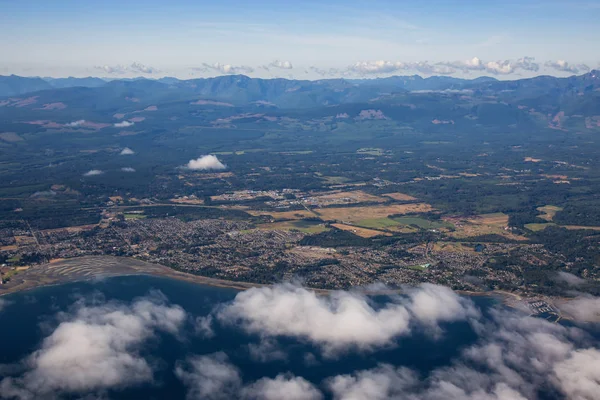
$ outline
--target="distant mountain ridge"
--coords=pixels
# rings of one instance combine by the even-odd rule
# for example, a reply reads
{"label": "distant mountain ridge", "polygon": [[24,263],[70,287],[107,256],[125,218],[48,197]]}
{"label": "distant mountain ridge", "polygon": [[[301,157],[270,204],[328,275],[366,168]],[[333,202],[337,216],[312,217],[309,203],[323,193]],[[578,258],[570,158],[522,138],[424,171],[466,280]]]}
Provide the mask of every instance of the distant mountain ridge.
{"label": "distant mountain ridge", "polygon": [[[179,101],[203,99],[230,103],[239,106],[257,102],[283,108],[309,108],[342,104],[374,102],[405,93],[448,92],[464,92],[474,96],[495,98],[508,103],[520,102],[531,107],[547,104],[558,105],[584,102],[584,108],[594,114],[600,107],[596,102],[600,96],[600,72],[594,70],[584,75],[561,78],[546,76],[509,81],[501,81],[488,77],[465,79],[441,76],[423,78],[419,76],[396,76],[372,79],[345,79],[301,80],[252,78],[242,75],[231,75],[185,80],[169,77],[156,80],[143,78],[107,80],[92,77],[82,78],[45,78],[12,76],[0,76],[0,97],[18,96],[35,93],[51,101],[78,98],[85,102],[94,100],[103,103],[113,101],[115,97],[142,97],[149,101]],[[85,87],[90,91],[81,91]]]}

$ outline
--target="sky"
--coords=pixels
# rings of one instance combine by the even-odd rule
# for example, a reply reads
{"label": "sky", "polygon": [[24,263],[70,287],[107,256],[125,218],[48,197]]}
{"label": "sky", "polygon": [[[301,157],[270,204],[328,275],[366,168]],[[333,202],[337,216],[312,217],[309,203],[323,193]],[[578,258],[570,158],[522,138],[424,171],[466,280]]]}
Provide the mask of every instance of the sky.
{"label": "sky", "polygon": [[26,76],[76,77],[95,76],[115,78],[141,76],[152,78],[172,76],[184,79],[239,73],[254,77],[309,79],[340,77],[360,77],[371,78],[394,75],[445,75],[461,77],[493,76],[499,79],[515,79],[545,74],[564,76],[584,73],[599,67],[600,0],[507,0],[500,2],[481,0],[424,0],[414,1],[392,0],[304,0],[300,1],[246,0],[95,1],[83,0],[0,0],[0,75],[14,74]]}

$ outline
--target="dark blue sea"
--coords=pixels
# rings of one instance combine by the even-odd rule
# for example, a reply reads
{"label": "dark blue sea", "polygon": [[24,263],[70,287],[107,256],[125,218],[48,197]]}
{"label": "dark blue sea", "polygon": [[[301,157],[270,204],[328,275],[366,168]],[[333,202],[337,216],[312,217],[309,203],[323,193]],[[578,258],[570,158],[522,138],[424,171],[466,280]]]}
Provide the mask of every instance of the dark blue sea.
{"label": "dark blue sea", "polygon": [[[324,378],[373,368],[382,363],[408,367],[425,376],[438,367],[448,365],[478,338],[471,323],[464,321],[443,324],[444,335],[413,334],[398,337],[393,344],[364,351],[358,350],[348,351],[336,357],[325,357],[319,348],[305,340],[280,336],[277,341],[287,354],[286,360],[256,361],[249,357],[249,343],[259,343],[260,338],[235,327],[218,325],[214,327],[215,336],[207,338],[194,332],[194,318],[207,315],[218,305],[232,301],[239,292],[232,289],[206,286],[168,279],[145,276],[126,276],[91,282],[82,282],[46,287],[2,297],[6,304],[0,315],[0,365],[15,365],[41,346],[42,340],[50,334],[59,323],[61,313],[68,313],[76,302],[85,299],[101,302],[117,301],[128,304],[137,298],[159,290],[169,303],[181,306],[188,314],[180,334],[160,332],[144,343],[141,354],[153,368],[154,378],[151,383],[144,383],[130,387],[105,390],[102,395],[111,399],[182,399],[186,397],[186,388],[174,373],[176,363],[191,355],[204,355],[221,351],[227,354],[230,362],[239,368],[244,383],[284,373],[300,376],[318,386]],[[499,306],[497,301],[489,297],[471,297],[484,316],[492,306]],[[80,392],[71,398],[80,398]],[[386,302],[384,296],[377,301]]]}

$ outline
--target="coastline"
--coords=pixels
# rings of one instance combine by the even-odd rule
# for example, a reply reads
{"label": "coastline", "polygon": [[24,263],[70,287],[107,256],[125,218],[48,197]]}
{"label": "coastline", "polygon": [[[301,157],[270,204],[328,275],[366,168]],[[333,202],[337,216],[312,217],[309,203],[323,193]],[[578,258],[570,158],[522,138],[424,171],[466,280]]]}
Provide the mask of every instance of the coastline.
{"label": "coastline", "polygon": [[[122,276],[148,275],[173,279],[203,285],[226,288],[241,291],[253,288],[269,286],[273,284],[265,284],[227,280],[202,276],[179,271],[163,265],[139,260],[134,258],[107,256],[85,256],[66,259],[33,267],[15,276],[11,282],[0,286],[0,297],[14,293],[37,289],[43,287],[59,285],[74,282],[91,281],[99,279]],[[497,297],[501,299],[503,303],[510,306],[510,300],[522,301],[521,296],[508,292],[498,290],[485,292],[456,290],[457,294],[468,296],[480,296]],[[315,292],[324,294],[336,291],[334,289],[309,288]],[[401,290],[391,290],[390,293],[401,293]]]}

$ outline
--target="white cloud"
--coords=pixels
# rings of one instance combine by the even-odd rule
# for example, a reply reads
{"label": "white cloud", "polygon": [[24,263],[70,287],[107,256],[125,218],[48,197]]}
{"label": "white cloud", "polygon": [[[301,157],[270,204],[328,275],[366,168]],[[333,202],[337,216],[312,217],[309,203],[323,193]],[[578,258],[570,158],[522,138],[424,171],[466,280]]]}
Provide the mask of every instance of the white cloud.
{"label": "white cloud", "polygon": [[103,171],[96,169],[92,169],[85,173],[84,176],[95,176],[103,174]]}
{"label": "white cloud", "polygon": [[0,298],[0,312],[10,304],[10,302],[4,299]]}
{"label": "white cloud", "polygon": [[236,394],[240,389],[242,382],[239,370],[229,362],[226,354],[222,352],[218,352],[210,355],[190,357],[186,362],[179,362],[175,369],[176,376],[187,386],[188,390],[187,398],[190,400],[201,399],[232,399],[237,397]]}
{"label": "white cloud", "polygon": [[193,159],[188,162],[187,167],[192,170],[222,170],[227,168],[221,161],[219,161],[217,157],[213,155],[205,155],[197,159]]}
{"label": "white cloud", "polygon": [[161,72],[157,69],[137,62],[133,62],[128,68],[130,72],[136,72],[146,74],[151,74]]}
{"label": "white cloud", "polygon": [[370,399],[371,400],[383,400],[393,398],[402,398],[401,396],[407,394],[418,382],[418,378],[416,373],[409,369],[404,367],[396,368],[387,364],[383,364],[375,368],[357,372],[353,374],[341,375],[335,377],[328,380],[327,385],[333,394],[335,399],[354,400]]}
{"label": "white cloud", "polygon": [[535,62],[535,58],[527,56],[516,60],[507,60],[491,61],[485,62],[477,57],[463,61],[440,63],[465,72],[474,71],[479,71],[499,75],[505,75],[514,73],[520,70],[531,71],[535,72],[539,70],[539,64]]}
{"label": "white cloud", "polygon": [[364,61],[358,62],[349,67],[348,70],[359,74],[373,74],[392,73],[403,70],[407,69],[407,64],[402,62],[395,62],[380,60],[376,61]]}
{"label": "white cloud", "polygon": [[588,297],[581,297],[561,303],[560,310],[568,314],[574,318],[581,321],[600,321],[600,298],[590,296]]}
{"label": "white cloud", "polygon": [[[326,354],[331,355],[349,348],[369,349],[375,346],[390,345],[393,339],[410,331],[410,323],[412,319],[432,329],[438,329],[436,323],[440,321],[451,321],[478,315],[469,301],[461,298],[449,289],[433,285],[424,285],[410,294],[409,298],[401,298],[380,308],[375,307],[365,295],[343,291],[336,291],[327,296],[319,296],[314,292],[292,284],[283,284],[270,287],[254,288],[238,294],[232,303],[217,311],[217,318],[221,323],[238,325],[248,332],[265,336],[293,336],[305,339],[322,347]],[[438,306],[443,310],[433,310]]]}
{"label": "white cloud", "polygon": [[586,280],[579,277],[573,274],[567,272],[561,271],[560,270],[557,274],[556,279],[560,281],[562,281],[570,285],[574,286],[578,286],[583,284],[586,283]]}
{"label": "white cloud", "polygon": [[125,121],[121,121],[123,122],[114,123],[114,127],[120,128],[124,128],[129,127],[134,125],[134,122]]}
{"label": "white cloud", "polygon": [[153,67],[142,64],[137,62],[133,62],[132,64],[128,66],[119,65],[109,66],[111,65],[95,66],[94,69],[102,71],[105,73],[113,75],[120,75],[128,73],[154,74],[161,71]]}
{"label": "white cloud", "polygon": [[215,336],[214,330],[212,328],[213,318],[212,314],[207,316],[200,316],[195,319],[194,328],[196,334],[203,338],[211,338]]}
{"label": "white cloud", "polygon": [[584,64],[571,65],[567,61],[563,60],[558,60],[556,61],[549,61],[544,64],[546,67],[562,72],[566,72],[575,74],[580,73],[585,73],[591,71],[590,67]]}
{"label": "white cloud", "polygon": [[447,75],[455,73],[457,71],[447,64],[439,63],[431,63],[427,61],[415,62],[396,62],[381,60],[376,61],[366,61],[358,62],[348,67],[348,72],[360,75],[367,75],[371,74],[375,75],[380,74],[391,74],[400,72],[413,71],[419,72],[428,75]]}
{"label": "white cloud", "polygon": [[287,400],[319,400],[323,398],[322,393],[312,384],[303,378],[280,374],[273,378],[263,378],[252,384],[242,390],[242,397],[251,399],[274,400],[286,399]]}
{"label": "white cloud", "polygon": [[131,149],[127,147],[124,147],[120,153],[120,155],[132,155],[136,153]]}
{"label": "white cloud", "polygon": [[222,64],[217,62],[213,64],[202,63],[203,66],[198,68],[193,68],[193,70],[204,72],[214,71],[218,72],[222,74],[243,74],[250,73],[254,72],[254,68],[247,66],[242,65],[236,66],[229,64]]}
{"label": "white cloud", "polygon": [[136,170],[134,168],[130,167],[125,167],[121,168],[121,171],[126,172],[136,172]]}
{"label": "white cloud", "polygon": [[280,360],[287,360],[287,353],[282,349],[277,341],[271,338],[261,338],[259,344],[253,343],[248,344],[249,355],[252,360],[259,362],[270,362]]}
{"label": "white cloud", "polygon": [[78,127],[84,124],[85,124],[86,121],[84,120],[76,120],[78,121],[69,122],[71,123],[66,123],[65,126],[70,127]]}
{"label": "white cloud", "polygon": [[87,393],[112,388],[121,388],[151,381],[153,377],[152,368],[139,353],[140,346],[154,334],[155,330],[160,330],[176,335],[187,315],[180,307],[166,304],[163,296],[155,295],[149,297],[137,299],[130,306],[115,302],[90,306],[79,303],[72,315],[67,315],[50,336],[45,338],[40,348],[25,359],[22,364],[26,370],[21,376],[4,378],[0,383],[0,397],[25,399],[44,398],[53,398],[61,393]]}
{"label": "white cloud", "polygon": [[475,318],[479,316],[479,312],[469,300],[459,296],[449,288],[441,286],[425,283],[418,288],[411,290],[409,294],[411,301],[408,307],[416,319],[427,326],[437,329],[438,323],[442,321],[447,322],[461,320],[466,320],[470,318]]}
{"label": "white cloud", "polygon": [[275,60],[268,65],[268,67],[272,67],[282,69],[293,69],[293,66],[291,62],[289,61],[285,61]]}
{"label": "white cloud", "polygon": [[[375,368],[329,378],[326,382],[335,399],[382,399],[437,400],[522,400],[536,398],[540,389],[562,392],[568,399],[595,400],[600,389],[600,350],[586,347],[585,335],[576,328],[569,328],[540,319],[517,314],[511,311],[492,311],[492,320],[476,326],[479,336],[479,341],[462,352],[458,358],[454,359],[451,365],[437,368],[422,379],[414,372],[406,368],[382,364]],[[577,349],[577,343],[585,347]]]}

